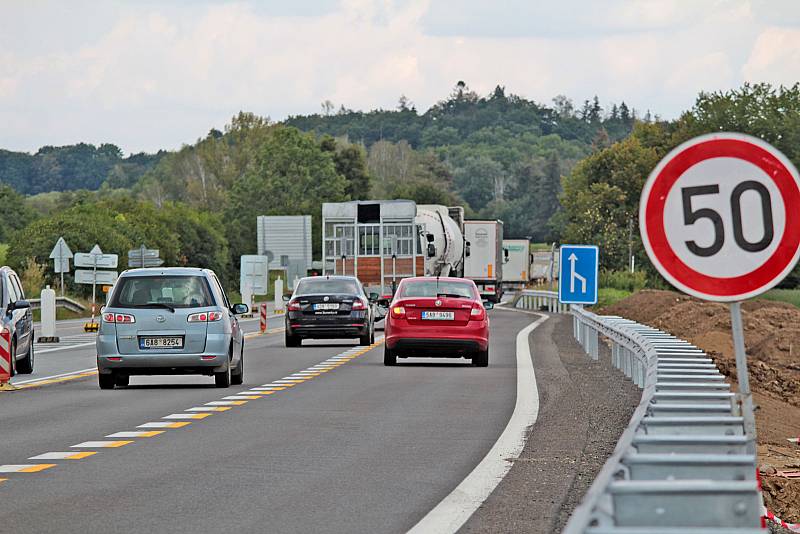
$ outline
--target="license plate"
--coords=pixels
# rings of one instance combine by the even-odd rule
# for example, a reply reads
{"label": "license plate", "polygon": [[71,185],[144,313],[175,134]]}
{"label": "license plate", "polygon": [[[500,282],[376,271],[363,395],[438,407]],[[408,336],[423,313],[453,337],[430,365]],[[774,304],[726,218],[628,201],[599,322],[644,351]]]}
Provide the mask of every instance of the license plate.
{"label": "license plate", "polygon": [[175,336],[177,337],[143,337],[139,339],[140,349],[167,348],[174,349],[182,349],[184,344],[183,337]]}
{"label": "license plate", "polygon": [[321,303],[317,304],[313,304],[313,308],[315,311],[330,310],[338,310],[340,305],[338,304],[340,303]]}
{"label": "license plate", "polygon": [[454,312],[434,311],[423,311],[421,317],[425,320],[454,320]]}

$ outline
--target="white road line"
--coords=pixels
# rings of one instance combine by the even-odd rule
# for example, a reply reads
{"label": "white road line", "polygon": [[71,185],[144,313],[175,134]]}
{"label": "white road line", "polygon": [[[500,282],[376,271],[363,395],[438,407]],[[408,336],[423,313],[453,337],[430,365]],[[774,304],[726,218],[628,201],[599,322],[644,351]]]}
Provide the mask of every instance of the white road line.
{"label": "white road line", "polygon": [[154,432],[157,434],[159,432],[151,431],[120,431],[104,437],[108,438],[128,438],[151,437],[154,435]]}
{"label": "white road line", "polygon": [[174,428],[175,423],[171,422],[163,421],[156,422],[150,422],[139,425],[135,428]]}
{"label": "white road line", "polygon": [[513,463],[508,459],[516,459],[522,451],[527,440],[529,428],[536,422],[539,408],[539,398],[529,343],[529,334],[547,319],[547,315],[542,317],[521,330],[517,335],[516,342],[517,377],[517,395],[514,410],[508,423],[493,447],[469,475],[447,496],[412,528],[407,532],[411,534],[456,533],[489,496],[509,471]]}
{"label": "white road line", "polygon": [[178,420],[187,419],[201,419],[206,416],[210,414],[192,413],[175,413],[162,417],[162,419],[174,419]]}
{"label": "white road line", "polygon": [[35,354],[41,354],[53,352],[92,346],[96,344],[93,340],[92,342],[83,343],[52,348],[48,349],[37,349]]}
{"label": "white road line", "polygon": [[120,444],[124,444],[128,442],[114,441],[89,441],[70,446],[76,448],[112,448],[120,446]]}
{"label": "white road line", "polygon": [[[77,371],[73,371],[66,373],[44,377],[21,381],[14,381],[13,384],[18,385],[28,384],[36,382],[65,377],[85,373],[91,371],[95,371],[97,370],[96,366],[95,367],[89,368]],[[39,354],[40,352],[35,353]]]}
{"label": "white road line", "polygon": [[0,473],[10,473],[19,472],[25,469],[29,469],[30,468],[35,467],[36,464],[8,464],[4,465],[0,465]]}
{"label": "white road line", "polygon": [[94,453],[72,451],[68,452],[50,452],[31,457],[30,456],[29,460],[55,460],[70,459],[76,456],[80,457],[89,454],[94,454]]}
{"label": "white road line", "polygon": [[233,395],[229,396],[223,397],[223,400],[229,400],[233,401],[238,400],[253,400],[254,395],[245,396],[243,395]]}

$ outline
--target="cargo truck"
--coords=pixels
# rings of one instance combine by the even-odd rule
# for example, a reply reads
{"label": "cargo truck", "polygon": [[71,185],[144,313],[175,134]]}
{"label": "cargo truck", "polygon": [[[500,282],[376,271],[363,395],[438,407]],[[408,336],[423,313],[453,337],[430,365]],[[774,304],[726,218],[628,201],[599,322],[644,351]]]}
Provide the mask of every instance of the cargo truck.
{"label": "cargo truck", "polygon": [[503,247],[507,254],[507,260],[503,267],[503,275],[502,284],[505,289],[519,290],[525,288],[530,280],[530,267],[532,260],[530,249],[530,241],[527,239],[503,239]]}
{"label": "cargo truck", "polygon": [[497,304],[502,297],[503,267],[507,257],[503,249],[503,222],[499,220],[468,220],[463,222],[466,244],[464,267],[464,277],[473,280],[477,285],[483,299]]}

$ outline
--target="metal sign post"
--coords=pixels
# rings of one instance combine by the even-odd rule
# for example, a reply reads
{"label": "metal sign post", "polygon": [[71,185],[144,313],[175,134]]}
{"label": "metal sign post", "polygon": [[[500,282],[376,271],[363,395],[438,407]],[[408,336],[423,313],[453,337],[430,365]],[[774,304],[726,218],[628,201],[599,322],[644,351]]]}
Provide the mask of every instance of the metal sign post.
{"label": "metal sign post", "polygon": [[735,302],[730,304],[731,315],[732,335],[733,339],[738,383],[740,410],[744,420],[745,432],[747,437],[755,444],[756,430],[752,393],[750,389],[748,370],[741,310],[741,302]]}
{"label": "metal sign post", "polygon": [[69,272],[69,259],[73,258],[73,254],[62,236],[60,237],[51,253],[50,253],[49,258],[54,260],[54,272],[60,274],[60,288],[61,296],[64,297],[64,272]]}

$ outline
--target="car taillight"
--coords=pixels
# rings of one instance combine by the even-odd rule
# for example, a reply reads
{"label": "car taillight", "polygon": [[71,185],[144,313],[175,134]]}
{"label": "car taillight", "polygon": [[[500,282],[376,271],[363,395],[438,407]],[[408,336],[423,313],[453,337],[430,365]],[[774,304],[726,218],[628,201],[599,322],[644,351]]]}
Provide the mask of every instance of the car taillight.
{"label": "car taillight", "polygon": [[355,301],[354,299],[352,306],[352,310],[365,310],[367,306],[366,305],[361,299],[356,299]]}
{"label": "car taillight", "polygon": [[300,302],[295,300],[292,300],[288,302],[287,306],[287,310],[292,311],[300,311],[302,308]]}
{"label": "car taillight", "polygon": [[220,321],[223,315],[222,312],[214,311],[208,312],[202,312],[191,314],[187,317],[187,322],[211,322]]}
{"label": "car taillight", "polygon": [[485,317],[485,310],[480,304],[475,304],[471,310],[470,315],[470,320],[483,320]]}
{"label": "car taillight", "polygon": [[399,318],[404,317],[405,315],[405,311],[404,307],[400,306],[394,306],[391,311],[392,317]]}
{"label": "car taillight", "polygon": [[109,312],[103,314],[103,321],[108,323],[131,324],[136,322],[134,315],[114,313]]}

